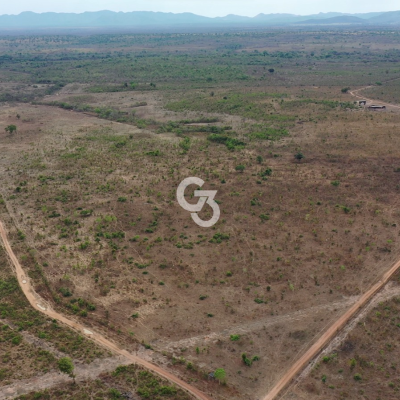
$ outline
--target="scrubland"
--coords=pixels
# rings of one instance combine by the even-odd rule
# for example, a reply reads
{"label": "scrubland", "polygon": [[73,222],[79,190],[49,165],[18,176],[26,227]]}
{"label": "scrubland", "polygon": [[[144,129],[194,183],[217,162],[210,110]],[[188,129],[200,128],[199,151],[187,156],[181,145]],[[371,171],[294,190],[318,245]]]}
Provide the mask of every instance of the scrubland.
{"label": "scrubland", "polygon": [[[276,31],[206,35],[96,35],[84,37],[61,36],[1,38],[0,47],[5,54],[0,59],[0,118],[2,219],[9,229],[13,247],[39,294],[59,311],[100,332],[131,352],[146,348],[148,355],[217,399],[260,399],[302,352],[398,259],[400,168],[399,110],[388,107],[385,112],[371,112],[357,105],[348,90],[374,85],[363,93],[368,97],[398,104],[395,87],[400,81],[398,32],[292,32]],[[373,328],[357,327],[348,340],[353,344],[320,364],[305,381],[305,391],[316,398],[354,398],[349,389],[335,389],[357,384],[366,396],[376,396],[387,384],[393,391],[398,383],[376,376],[377,385],[354,382],[353,376],[373,374],[362,360],[375,335],[381,335],[379,319],[390,318],[397,308],[395,299],[379,307],[379,317],[368,316]],[[0,289],[3,327],[12,323],[53,344],[58,350],[87,362],[106,354],[88,341],[43,318],[27,306],[2,254]],[[205,180],[204,190],[216,190],[222,217],[213,228],[199,228],[175,200],[178,183],[191,175]],[[7,384],[18,378],[17,371],[25,377],[56,368],[54,357],[13,341],[15,337],[7,327],[0,331],[9,360],[24,354],[35,361],[28,372],[19,368],[4,375]],[[48,389],[83,397],[94,388],[105,397],[109,380],[118,385],[119,379],[108,376],[82,386]],[[227,374],[222,384],[208,377],[209,373],[222,368]],[[199,215],[206,220],[212,216],[208,206]],[[18,128],[12,135],[3,129],[11,124]],[[171,391],[160,397],[183,399]],[[188,201],[193,197],[194,187],[186,192]],[[395,355],[394,338],[388,351]],[[347,367],[348,358],[356,362]]]}

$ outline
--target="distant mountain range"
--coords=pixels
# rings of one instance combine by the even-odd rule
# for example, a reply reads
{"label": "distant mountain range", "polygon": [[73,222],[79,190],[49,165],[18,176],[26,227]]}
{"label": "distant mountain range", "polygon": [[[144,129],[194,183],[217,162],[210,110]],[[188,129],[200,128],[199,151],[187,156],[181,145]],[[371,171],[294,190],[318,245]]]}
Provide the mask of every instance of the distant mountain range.
{"label": "distant mountain range", "polygon": [[96,12],[85,12],[80,14],[68,13],[42,13],[24,12],[18,15],[0,15],[0,30],[19,29],[77,28],[146,28],[157,27],[155,28],[184,26],[199,27],[224,27],[228,26],[243,27],[265,27],[299,25],[363,25],[367,26],[376,25],[400,25],[400,11],[376,13],[354,14],[332,13],[323,13],[305,16],[300,16],[292,14],[260,14],[254,17],[245,17],[231,14],[224,17],[211,18],[188,13],[182,13],[178,14],[157,12],[126,12],[100,11]]}

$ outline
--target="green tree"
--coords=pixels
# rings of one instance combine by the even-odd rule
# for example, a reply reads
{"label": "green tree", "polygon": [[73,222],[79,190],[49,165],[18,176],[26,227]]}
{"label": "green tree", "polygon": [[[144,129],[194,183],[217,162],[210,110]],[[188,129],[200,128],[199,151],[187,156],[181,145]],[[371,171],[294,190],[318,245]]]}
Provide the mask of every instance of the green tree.
{"label": "green tree", "polygon": [[61,372],[67,375],[73,379],[74,383],[75,383],[74,365],[72,361],[69,357],[65,357],[58,360],[58,367],[60,371]]}
{"label": "green tree", "polygon": [[218,383],[224,383],[226,379],[226,371],[224,369],[220,368],[216,370],[214,373],[214,377],[220,382]]}
{"label": "green tree", "polygon": [[263,160],[263,157],[259,155],[258,157],[257,155],[257,162],[260,164],[262,164]]}
{"label": "green tree", "polygon": [[5,130],[8,133],[12,134],[17,131],[17,127],[14,125],[10,125],[6,127]]}

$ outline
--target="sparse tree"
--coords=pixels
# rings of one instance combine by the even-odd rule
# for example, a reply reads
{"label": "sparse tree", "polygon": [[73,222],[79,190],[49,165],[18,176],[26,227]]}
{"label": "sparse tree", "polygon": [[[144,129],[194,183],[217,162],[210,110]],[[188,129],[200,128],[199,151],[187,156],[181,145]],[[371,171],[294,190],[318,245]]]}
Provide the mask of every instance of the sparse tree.
{"label": "sparse tree", "polygon": [[10,125],[6,127],[5,130],[5,131],[11,135],[12,134],[17,131],[17,127],[14,125]]}
{"label": "sparse tree", "polygon": [[75,383],[74,365],[72,361],[69,357],[65,357],[58,360],[58,367],[60,371],[61,372],[67,375],[73,379],[74,383]]}

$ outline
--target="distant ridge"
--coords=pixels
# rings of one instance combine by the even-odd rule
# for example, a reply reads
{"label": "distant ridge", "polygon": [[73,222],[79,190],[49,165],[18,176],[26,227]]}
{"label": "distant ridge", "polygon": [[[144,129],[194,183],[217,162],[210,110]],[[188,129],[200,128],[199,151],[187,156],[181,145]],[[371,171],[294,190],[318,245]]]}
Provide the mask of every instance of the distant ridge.
{"label": "distant ridge", "polygon": [[213,18],[201,16],[191,13],[169,13],[140,11],[134,12],[126,12],[100,11],[96,12],[86,12],[78,14],[70,13],[55,13],[51,12],[45,13],[24,12],[18,15],[0,15],[0,30],[11,29],[35,29],[58,28],[108,28],[112,27],[119,28],[168,27],[190,26],[195,27],[207,26],[218,27],[234,26],[250,27],[287,26],[299,24],[314,25],[344,24],[395,25],[400,25],[400,11],[376,13],[357,14],[353,15],[340,13],[322,13],[305,16],[300,16],[292,14],[260,14],[254,17],[246,17],[231,14],[224,17]]}
{"label": "distant ridge", "polygon": [[353,16],[337,16],[335,17],[323,19],[311,19],[301,22],[301,24],[325,25],[342,24],[367,24],[368,20]]}
{"label": "distant ridge", "polygon": [[394,12],[390,12],[384,13],[378,16],[373,17],[368,20],[372,23],[377,24],[400,24],[400,11],[392,11]]}

